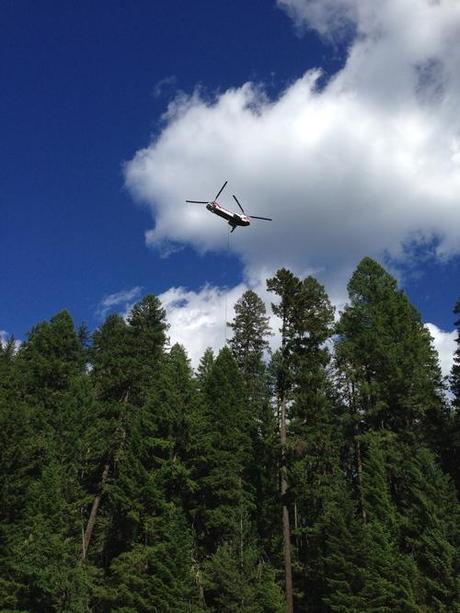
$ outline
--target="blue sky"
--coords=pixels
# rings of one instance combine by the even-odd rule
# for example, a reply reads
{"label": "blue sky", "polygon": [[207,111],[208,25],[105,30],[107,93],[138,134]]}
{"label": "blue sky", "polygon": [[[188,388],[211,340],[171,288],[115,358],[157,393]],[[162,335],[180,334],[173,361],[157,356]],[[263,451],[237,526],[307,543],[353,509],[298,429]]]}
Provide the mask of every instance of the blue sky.
{"label": "blue sky", "polygon": [[[443,191],[447,180],[458,186],[455,168],[446,167],[441,154],[451,116],[447,104],[425,100],[420,108],[406,106],[405,87],[387,77],[394,72],[386,48],[368,52],[357,78],[352,70],[361,52],[353,36],[360,30],[371,39],[368,16],[356,14],[355,0],[329,0],[323,3],[295,0],[221,1],[111,1],[67,3],[16,0],[3,2],[0,30],[2,92],[0,97],[1,271],[0,328],[22,339],[33,324],[67,307],[78,323],[85,321],[94,329],[109,308],[126,309],[132,299],[150,291],[166,297],[175,327],[190,325],[180,307],[195,306],[194,319],[202,306],[231,302],[246,286],[259,287],[264,273],[287,264],[299,273],[316,272],[339,304],[343,300],[346,277],[362,256],[370,255],[390,264],[426,321],[449,333],[453,327],[452,307],[460,294],[459,234],[448,193],[443,202],[435,200],[436,185],[408,189],[407,158],[416,154],[417,162],[436,166],[434,176]],[[403,167],[400,191],[386,194],[391,203],[401,194],[401,223],[398,231],[398,213],[388,221],[383,204],[373,212],[375,192],[381,194],[399,167],[388,168],[383,178],[375,168],[363,167],[364,214],[353,206],[356,183],[353,174],[379,139],[379,122],[382,117],[382,132],[399,98],[407,114],[401,119],[406,136],[408,117],[417,117],[417,127],[410,126],[410,143],[400,152],[384,141],[382,148]],[[236,192],[251,212],[289,220],[266,228],[256,225],[232,237],[231,250],[226,251],[226,228],[203,210],[185,211],[184,198],[208,199],[228,177],[230,184],[226,198]],[[449,0],[427,40],[407,41],[392,31],[392,0],[384,0],[381,16],[390,34],[408,55],[434,44],[427,57],[444,62],[445,70],[433,70],[427,59],[408,58],[425,75],[423,84],[428,96],[435,86],[457,94],[456,82],[443,83],[450,78],[443,48],[430,40],[445,37],[445,29],[459,17]],[[348,121],[352,113],[362,112],[363,120],[341,136],[339,142],[300,120],[301,109],[310,107],[318,122]],[[420,144],[425,104],[442,118],[437,132],[424,136],[425,146],[438,155],[427,162]],[[290,117],[320,145],[306,149],[289,130]],[[380,70],[388,101],[366,73],[366,65]],[[347,86],[359,102],[359,107],[343,107],[343,91]],[[270,168],[279,167],[296,151],[295,162],[278,176]],[[343,78],[340,93],[327,85],[335,74]],[[338,173],[342,178],[336,192],[324,189]],[[328,147],[342,156],[329,167]],[[303,226],[310,228],[304,242],[316,246],[309,252],[302,239]],[[422,195],[420,223],[417,216],[417,193]],[[322,76],[304,76],[315,67],[322,69]],[[423,9],[416,17],[423,24],[430,21]],[[328,204],[344,197],[341,210]],[[210,334],[206,325],[201,332],[192,327],[190,334]],[[375,243],[355,239],[368,234]],[[355,226],[354,216],[362,218],[364,226]],[[418,174],[411,169],[411,179],[416,186]],[[295,165],[305,155],[305,167]],[[415,239],[416,246],[401,250]],[[455,138],[457,125],[448,138]],[[155,233],[145,236],[156,225]]]}

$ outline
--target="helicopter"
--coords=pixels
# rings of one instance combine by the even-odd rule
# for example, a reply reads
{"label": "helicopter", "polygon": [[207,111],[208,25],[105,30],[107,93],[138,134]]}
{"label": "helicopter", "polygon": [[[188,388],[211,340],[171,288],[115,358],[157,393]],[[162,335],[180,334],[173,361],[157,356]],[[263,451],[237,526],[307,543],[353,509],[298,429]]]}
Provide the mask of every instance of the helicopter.
{"label": "helicopter", "polygon": [[272,219],[270,218],[248,215],[245,212],[242,206],[236,196],[232,195],[237,204],[241,210],[242,213],[230,211],[218,204],[217,200],[227,185],[228,181],[225,182],[215,197],[213,201],[204,201],[186,200],[186,203],[205,204],[207,210],[226,220],[231,227],[231,233],[239,226],[250,226],[250,219],[257,219],[261,220],[272,221]]}

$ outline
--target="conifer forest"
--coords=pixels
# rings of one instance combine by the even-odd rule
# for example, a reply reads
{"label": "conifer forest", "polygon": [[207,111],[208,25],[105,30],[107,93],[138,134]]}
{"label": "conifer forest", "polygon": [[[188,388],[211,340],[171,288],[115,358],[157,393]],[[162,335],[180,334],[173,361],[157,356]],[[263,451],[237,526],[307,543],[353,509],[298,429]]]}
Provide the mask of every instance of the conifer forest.
{"label": "conifer forest", "polygon": [[[420,613],[460,611],[459,570],[460,515],[458,506],[460,419],[460,300],[453,306],[458,345],[450,378],[443,378],[428,329],[394,278],[370,258],[363,259],[348,282],[348,306],[336,313],[323,286],[312,276],[301,279],[285,268],[266,281],[281,328],[271,331],[264,301],[250,289],[239,298],[229,329],[229,342],[217,354],[208,348],[195,371],[189,363],[186,347],[169,344],[166,313],[158,298],[148,294],[134,306],[126,318],[112,313],[91,335],[85,326],[76,327],[66,310],[34,326],[19,346],[13,339],[0,345],[0,610],[4,612],[178,612]],[[281,336],[279,350],[269,352],[269,340],[273,331]]]}

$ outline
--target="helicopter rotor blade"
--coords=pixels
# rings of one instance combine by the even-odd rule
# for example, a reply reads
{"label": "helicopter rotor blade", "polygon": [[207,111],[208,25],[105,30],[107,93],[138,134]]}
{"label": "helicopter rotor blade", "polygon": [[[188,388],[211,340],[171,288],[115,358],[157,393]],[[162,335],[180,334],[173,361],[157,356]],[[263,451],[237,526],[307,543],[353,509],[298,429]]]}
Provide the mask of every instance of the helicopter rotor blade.
{"label": "helicopter rotor blade", "polygon": [[206,201],[199,201],[189,200],[184,201],[187,203],[207,204],[209,203]]}
{"label": "helicopter rotor blade", "polygon": [[249,215],[250,218],[252,219],[256,219],[270,221],[274,221],[270,218],[261,217],[257,216],[253,216]]}
{"label": "helicopter rotor blade", "polygon": [[245,213],[245,212],[242,206],[234,194],[233,197],[236,202],[241,210],[244,215]]}
{"label": "helicopter rotor blade", "polygon": [[225,182],[217,194],[214,200],[215,202],[217,199],[220,195],[226,186],[228,182],[229,181],[225,181]]}

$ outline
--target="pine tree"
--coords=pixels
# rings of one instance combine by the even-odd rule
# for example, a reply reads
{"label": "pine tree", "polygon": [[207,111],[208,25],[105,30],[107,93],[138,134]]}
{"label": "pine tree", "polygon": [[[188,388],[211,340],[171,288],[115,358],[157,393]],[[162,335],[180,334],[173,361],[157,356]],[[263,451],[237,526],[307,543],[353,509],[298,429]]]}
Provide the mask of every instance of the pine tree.
{"label": "pine tree", "polygon": [[[430,338],[417,312],[402,292],[397,289],[395,280],[376,263],[366,257],[359,265],[349,284],[350,304],[343,313],[338,329],[340,335],[336,350],[337,361],[348,418],[343,414],[344,433],[348,441],[347,469],[360,510],[367,560],[365,573],[357,566],[361,585],[355,592],[361,604],[353,604],[358,610],[371,610],[384,606],[398,610],[446,610],[454,605],[452,542],[445,538],[448,523],[445,514],[442,520],[434,520],[438,532],[426,557],[439,562],[438,572],[422,562],[414,541],[410,541],[411,527],[417,525],[417,510],[422,508],[420,495],[413,494],[417,487],[417,459],[429,452],[422,447],[428,443],[438,454],[442,449],[440,442],[445,431],[448,417],[442,394],[440,371]],[[445,496],[446,487],[440,477],[429,493],[429,505]],[[430,524],[427,514],[416,530],[424,544],[430,538]],[[428,597],[424,597],[419,585],[430,585]],[[417,502],[412,508],[407,502],[417,496]],[[451,511],[455,514],[455,503],[451,500]]]}
{"label": "pine tree", "polygon": [[[120,465],[131,443],[130,438],[132,423],[132,413],[143,405],[158,375],[166,341],[166,332],[165,312],[156,296],[148,295],[134,306],[126,323],[118,314],[109,316],[103,326],[94,334],[91,355],[93,369],[91,374],[101,405],[99,412],[101,440],[99,468],[92,486],[94,495],[89,509],[83,545],[82,557],[86,558],[91,542],[103,494],[109,482],[114,479],[115,468]],[[112,528],[111,537],[99,546],[99,556],[104,552],[106,562],[123,550],[123,529],[119,535]]]}
{"label": "pine tree", "polygon": [[65,392],[72,378],[84,371],[85,361],[84,349],[76,332],[70,314],[65,310],[56,315],[48,322],[43,322],[34,327],[28,336],[27,341],[22,344],[18,353],[18,364],[22,377],[21,384],[26,396],[29,394],[34,396],[34,400],[42,402],[44,407],[51,410],[58,404],[61,392]]}
{"label": "pine tree", "polygon": [[[264,599],[271,603],[266,610],[277,610],[275,604],[278,592],[275,575],[269,564],[262,564],[260,549],[254,531],[254,490],[251,484],[249,468],[253,461],[250,435],[252,418],[242,374],[229,349],[225,347],[221,350],[213,364],[201,393],[204,401],[203,412],[196,435],[193,464],[193,477],[198,487],[195,497],[196,506],[193,512],[193,519],[199,546],[201,583],[204,601],[211,610],[251,610],[252,605],[257,603],[258,611]],[[245,598],[252,603],[249,609],[241,608],[241,601]],[[256,583],[262,577],[266,594],[261,593],[262,582]]]}
{"label": "pine tree", "polygon": [[282,509],[283,554],[285,577],[285,588],[287,608],[288,613],[293,613],[293,594],[291,548],[291,524],[288,494],[287,439],[287,409],[295,375],[296,350],[299,339],[299,334],[296,325],[299,318],[299,301],[301,281],[286,269],[280,269],[273,278],[267,280],[267,289],[280,297],[280,304],[272,304],[272,310],[281,320],[281,348],[277,362],[278,367],[276,388],[280,418],[280,441],[281,451],[280,474],[280,490]]}
{"label": "pine tree", "polygon": [[251,493],[246,490],[246,472],[251,452],[251,441],[249,433],[249,418],[242,377],[229,349],[224,347],[219,353],[212,367],[205,390],[206,404],[204,408],[205,426],[201,434],[201,465],[197,463],[195,479],[199,481],[202,504],[201,515],[202,542],[206,551],[213,552],[219,544],[239,533],[241,512],[251,504]]}
{"label": "pine tree", "polygon": [[115,610],[123,605],[128,610],[167,610],[190,611],[199,606],[199,592],[195,569],[195,541],[193,532],[187,522],[191,498],[196,486],[191,477],[190,455],[192,422],[198,395],[187,358],[182,347],[175,345],[159,362],[155,378],[150,384],[145,403],[136,407],[129,406],[124,421],[124,442],[113,468],[113,476],[106,488],[103,516],[106,523],[104,539],[104,556],[110,563],[98,606]]}
{"label": "pine tree", "polygon": [[363,460],[362,488],[366,522],[361,522],[349,497],[342,491],[340,498],[341,515],[336,510],[327,520],[331,522],[327,528],[327,547],[325,558],[325,571],[329,592],[324,600],[332,611],[343,612],[352,610],[361,612],[404,611],[420,612],[416,593],[419,574],[412,556],[400,549],[399,536],[399,515],[391,493],[391,482],[387,455],[393,452],[394,434],[380,432],[367,434],[361,437]]}
{"label": "pine tree", "polygon": [[131,342],[136,373],[131,384],[131,396],[137,401],[142,402],[145,398],[149,387],[154,380],[158,370],[158,363],[162,355],[167,339],[166,332],[169,326],[166,322],[166,312],[158,298],[153,295],[147,295],[134,306],[128,317],[128,323],[131,336]]}
{"label": "pine tree", "polygon": [[79,566],[79,554],[81,528],[79,511],[83,503],[84,493],[79,482],[81,459],[79,442],[87,424],[90,395],[84,370],[84,352],[69,315],[64,311],[33,329],[15,358],[17,392],[15,392],[13,421],[14,435],[8,443],[5,459],[16,478],[3,490],[4,502],[10,506],[2,527],[5,538],[5,546],[0,564],[4,575],[14,586],[14,597],[10,589],[7,602],[20,609],[35,610],[65,609],[75,611],[86,605],[91,576]]}
{"label": "pine tree", "polygon": [[418,567],[420,577],[417,587],[417,600],[423,610],[434,610],[447,613],[460,610],[460,547],[460,508],[450,480],[442,471],[431,451],[421,446],[415,450],[402,446],[399,454],[393,453],[393,457],[399,465],[393,467],[394,486],[401,515],[401,538],[403,550],[410,551]]}
{"label": "pine tree", "polygon": [[123,399],[132,386],[136,368],[135,360],[131,343],[130,331],[124,319],[115,313],[108,317],[100,328],[94,332],[92,345],[90,351],[90,360],[92,368],[91,376],[98,398],[102,401],[117,402]]}
{"label": "pine tree", "polygon": [[233,337],[229,342],[233,356],[242,373],[247,394],[248,412],[250,421],[249,426],[253,450],[252,462],[249,471],[249,479],[255,491],[256,517],[258,533],[266,539],[265,552],[271,553],[272,547],[271,540],[278,534],[276,517],[277,513],[278,482],[277,475],[278,451],[276,443],[277,435],[277,422],[270,395],[268,374],[264,356],[268,349],[268,338],[271,334],[270,326],[264,303],[254,291],[248,289],[235,304],[235,317],[230,325],[233,330]]}
{"label": "pine tree", "polygon": [[407,435],[421,434],[431,418],[442,417],[443,406],[442,397],[441,373],[428,330],[424,327],[419,314],[402,291],[397,289],[396,282],[379,264],[369,258],[363,258],[348,284],[350,303],[343,312],[338,327],[340,338],[336,348],[339,368],[345,375],[353,399],[354,409],[360,413],[363,427],[373,429],[384,428],[399,432],[405,431]]}
{"label": "pine tree", "polygon": [[196,374],[196,378],[200,389],[203,390],[205,389],[215,360],[215,357],[212,349],[208,347],[205,352],[201,358]]}
{"label": "pine tree", "polygon": [[348,443],[348,472],[359,503],[362,520],[366,522],[366,514],[363,502],[361,434],[368,431],[386,429],[394,432],[416,445],[426,441],[439,451],[439,442],[446,427],[446,406],[443,399],[440,370],[428,330],[423,326],[420,316],[401,290],[397,289],[396,282],[381,266],[369,258],[365,258],[359,264],[348,285],[350,303],[343,312],[337,328],[339,336],[336,346],[336,361],[344,408],[347,416],[344,421]]}
{"label": "pine tree", "polygon": [[212,557],[205,562],[204,567],[206,600],[212,611],[249,611],[256,613],[282,613],[285,609],[283,596],[277,582],[276,574],[273,568],[261,559],[259,549],[251,543],[250,535],[246,535],[245,546],[242,550],[238,540],[220,545]]}
{"label": "pine tree", "polygon": [[295,319],[296,337],[292,353],[293,364],[289,432],[288,474],[294,513],[295,577],[298,610],[320,610],[326,586],[323,565],[323,556],[325,547],[323,518],[326,509],[331,503],[340,474],[339,458],[340,454],[340,437],[334,432],[333,395],[328,373],[330,357],[326,342],[332,336],[334,312],[324,289],[313,277],[307,277],[300,285]]}
{"label": "pine tree", "polygon": [[125,613],[142,611],[154,613],[158,611],[192,613],[202,611],[199,596],[194,558],[194,544],[193,533],[178,508],[170,507],[154,520],[145,520],[144,537],[114,559],[110,567],[105,587],[100,591],[95,603],[97,611],[117,611]]}
{"label": "pine tree", "polygon": [[268,348],[268,342],[267,338],[270,334],[269,318],[267,317],[264,303],[254,291],[248,289],[235,305],[235,316],[233,322],[229,324],[233,331],[233,336],[229,342],[233,355],[245,378],[250,384],[260,378],[263,367],[263,359],[264,353]]}

